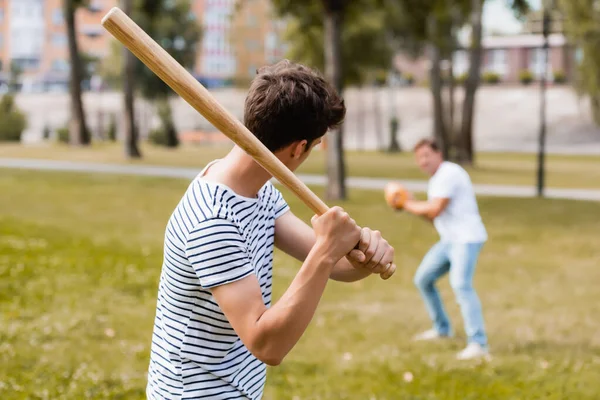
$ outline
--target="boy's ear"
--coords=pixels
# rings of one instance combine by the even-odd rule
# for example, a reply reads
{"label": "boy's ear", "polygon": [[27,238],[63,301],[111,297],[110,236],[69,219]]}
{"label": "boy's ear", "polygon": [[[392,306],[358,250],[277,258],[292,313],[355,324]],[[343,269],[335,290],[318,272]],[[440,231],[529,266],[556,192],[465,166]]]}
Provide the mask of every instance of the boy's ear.
{"label": "boy's ear", "polygon": [[294,159],[298,159],[306,152],[308,143],[307,140],[303,140],[292,143],[291,148],[291,158]]}

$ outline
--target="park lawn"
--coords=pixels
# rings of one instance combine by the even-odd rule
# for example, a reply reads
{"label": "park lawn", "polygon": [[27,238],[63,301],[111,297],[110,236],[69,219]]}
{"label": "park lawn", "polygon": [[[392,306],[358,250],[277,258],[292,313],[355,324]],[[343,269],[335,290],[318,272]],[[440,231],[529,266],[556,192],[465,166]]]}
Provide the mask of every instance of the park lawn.
{"label": "park lawn", "polygon": [[[425,251],[437,238],[431,226],[420,219],[386,209],[378,192],[350,191],[351,200],[341,203],[360,223],[381,230],[396,248],[399,271],[389,282],[374,277],[354,284],[331,283],[308,331],[281,366],[269,369],[264,399],[412,399],[417,400],[597,399],[600,387],[600,292],[599,203],[556,200],[480,198],[480,207],[490,235],[479,262],[476,285],[482,301],[494,358],[488,363],[454,361],[454,355],[464,344],[464,330],[446,277],[439,285],[458,334],[457,339],[431,345],[410,342],[411,335],[430,326],[423,306],[412,283],[412,275]],[[188,183],[183,180],[46,172],[24,172],[5,169],[0,172],[0,376],[0,399],[143,399],[165,223]],[[275,262],[274,298],[281,296],[300,264],[278,253]],[[307,220],[311,213],[288,193],[284,192],[294,211]]]}
{"label": "park lawn", "polygon": [[[29,158],[109,163],[133,163],[138,164],[189,167],[202,167],[210,160],[225,155],[231,145],[196,146],[186,145],[174,150],[153,146],[146,143],[142,145],[143,159],[138,161],[126,161],[121,145],[97,143],[90,148],[75,149],[62,145],[43,145],[27,146],[11,144],[0,145],[0,157]],[[532,154],[483,152],[477,154],[476,168],[467,168],[475,184],[496,184],[533,186],[536,181],[536,156]],[[423,180],[427,177],[418,169],[410,152],[391,154],[383,152],[366,152],[348,151],[346,158],[348,176],[414,180]],[[600,189],[600,156],[548,155],[546,167],[547,187]],[[323,174],[325,170],[325,151],[316,150],[301,167],[298,172],[308,174]]]}

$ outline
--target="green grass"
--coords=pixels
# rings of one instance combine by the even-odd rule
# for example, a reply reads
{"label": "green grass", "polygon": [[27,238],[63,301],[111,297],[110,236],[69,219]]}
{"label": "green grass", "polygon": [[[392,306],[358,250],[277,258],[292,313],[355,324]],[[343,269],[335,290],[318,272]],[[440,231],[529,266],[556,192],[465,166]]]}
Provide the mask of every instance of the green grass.
{"label": "green grass", "polygon": [[[456,362],[453,355],[465,344],[462,323],[446,277],[439,285],[459,337],[448,342],[431,345],[411,343],[409,337],[429,326],[423,305],[412,283],[412,275],[425,251],[437,237],[431,226],[412,216],[387,210],[378,192],[350,191],[351,201],[342,203],[360,223],[381,230],[397,249],[398,272],[389,282],[373,278],[353,284],[331,283],[308,331],[281,366],[269,369],[265,399],[412,399],[417,400],[597,399],[600,388],[600,290],[599,203],[529,199],[481,198],[480,205],[490,236],[478,266],[476,285],[482,301],[494,359],[490,363]],[[188,183],[181,180],[3,170],[0,174],[0,375],[0,399],[143,399],[145,380],[162,252],[162,239],[166,221]],[[278,299],[293,277],[299,264],[277,253],[275,268],[274,295]],[[296,212],[307,220],[311,213],[289,194],[285,195]]]}
{"label": "green grass", "polygon": [[[175,151],[146,145],[141,146],[144,157],[141,161],[125,161],[121,146],[108,144],[96,144],[90,149],[74,149],[67,146],[29,146],[0,144],[0,157],[38,158],[109,163],[140,163],[150,165],[162,165],[192,167],[201,167],[214,158],[225,155],[229,146],[183,146]],[[480,184],[505,184],[534,186],[536,178],[536,156],[531,154],[497,153],[477,153],[476,168],[468,168],[473,181]],[[377,177],[395,179],[426,179],[425,175],[417,168],[411,153],[392,154],[375,152],[353,152],[346,152],[346,160],[349,176],[368,177]],[[547,186],[561,188],[593,188],[600,189],[600,156],[549,155],[546,163]],[[316,150],[300,169],[299,173],[323,174],[325,167],[324,151]]]}

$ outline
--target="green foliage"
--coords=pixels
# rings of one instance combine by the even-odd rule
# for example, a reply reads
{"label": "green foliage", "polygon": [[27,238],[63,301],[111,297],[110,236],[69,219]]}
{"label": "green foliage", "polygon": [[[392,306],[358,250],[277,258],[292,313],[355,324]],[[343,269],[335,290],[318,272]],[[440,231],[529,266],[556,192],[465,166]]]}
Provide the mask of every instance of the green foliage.
{"label": "green foliage", "polygon": [[415,80],[414,75],[410,73],[404,73],[406,74],[402,74],[402,76],[406,81],[409,85],[410,85],[414,84]]}
{"label": "green foliage", "polygon": [[533,82],[534,78],[534,77],[531,71],[524,69],[519,72],[519,80],[522,84],[527,85],[528,85]]}
{"label": "green foliage", "polygon": [[22,132],[24,131],[27,126],[26,116],[19,110],[15,103],[13,95],[5,94],[0,101],[0,141],[5,141],[16,142],[20,141]]}
{"label": "green foliage", "polygon": [[[133,17],[142,28],[181,65],[187,68],[193,67],[196,60],[197,49],[202,37],[202,29],[192,12],[189,0],[141,0],[136,3]],[[137,64],[136,85],[144,97],[151,100],[160,99],[172,94],[172,90],[155,74],[139,61]]]}
{"label": "green foliage", "polygon": [[116,116],[113,112],[110,116],[109,126],[107,132],[107,139],[112,142],[115,142],[117,139],[117,125]]}
{"label": "green foliage", "polygon": [[574,48],[581,52],[581,58],[578,63],[577,70],[577,75],[574,82],[575,88],[579,96],[584,97],[588,97],[590,100],[591,111],[596,124],[600,126],[600,53],[598,50],[600,47],[600,24],[597,23],[600,19],[600,11],[593,0],[559,0],[559,6],[565,17],[565,30],[568,37]]}
{"label": "green foliage", "polygon": [[460,74],[455,76],[454,79],[455,79],[455,83],[460,84],[464,84],[466,81],[468,77],[468,73],[465,72],[465,73]]}
{"label": "green foliage", "polygon": [[60,143],[65,143],[65,144],[69,143],[70,139],[69,132],[69,128],[68,126],[64,126],[57,129],[56,128],[57,141]]}
{"label": "green foliage", "polygon": [[49,139],[51,134],[51,130],[49,126],[46,124],[45,124],[43,129],[42,136],[43,140],[47,140]]}
{"label": "green foliage", "polygon": [[[343,82],[345,86],[364,83],[370,76],[370,71],[389,68],[392,52],[385,25],[387,16],[384,9],[374,7],[374,0],[356,0],[347,2],[343,20],[341,36],[341,52],[343,77]],[[320,0],[301,1],[277,0],[273,3],[278,14],[287,18],[291,17],[284,38],[290,45],[287,57],[295,61],[303,63],[324,72],[324,3]]]}
{"label": "green foliage", "polygon": [[501,78],[499,74],[495,72],[491,71],[487,71],[483,73],[482,78],[483,82],[489,84],[498,84],[501,80]]}
{"label": "green foliage", "polygon": [[83,52],[84,53],[80,53],[80,57],[82,68],[83,75],[82,80],[85,81],[89,81],[92,77],[97,71],[99,67],[100,63],[100,58],[92,54]]}
{"label": "green foliage", "polygon": [[168,101],[161,98],[156,104],[158,113],[161,123],[160,128],[152,130],[149,136],[149,140],[152,144],[169,147],[177,147],[179,144],[177,133],[172,116],[172,110]]}
{"label": "green foliage", "polygon": [[563,70],[558,70],[553,72],[553,77],[554,83],[559,84],[561,84],[566,83],[567,79],[566,74]]}

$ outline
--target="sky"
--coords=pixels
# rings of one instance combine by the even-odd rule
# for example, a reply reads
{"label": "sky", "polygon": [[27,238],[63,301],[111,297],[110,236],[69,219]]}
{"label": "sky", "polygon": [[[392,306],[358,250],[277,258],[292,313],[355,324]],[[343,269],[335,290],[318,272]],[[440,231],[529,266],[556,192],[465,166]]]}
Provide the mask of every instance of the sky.
{"label": "sky", "polygon": [[[492,30],[496,32],[501,32],[509,34],[512,33],[519,33],[521,26],[521,22],[516,19],[510,9],[505,5],[509,2],[506,0],[489,0],[485,2],[483,17],[483,25],[486,32]],[[528,0],[533,9],[536,9],[540,7],[541,0]]]}

